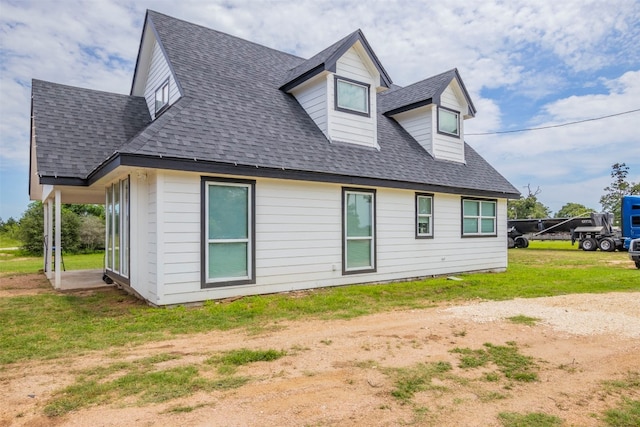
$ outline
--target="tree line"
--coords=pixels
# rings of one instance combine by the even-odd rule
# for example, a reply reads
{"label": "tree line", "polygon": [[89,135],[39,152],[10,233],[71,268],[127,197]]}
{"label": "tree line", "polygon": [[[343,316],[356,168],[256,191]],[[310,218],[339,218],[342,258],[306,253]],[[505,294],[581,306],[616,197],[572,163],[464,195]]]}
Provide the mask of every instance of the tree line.
{"label": "tree line", "polygon": [[[618,225],[621,213],[621,201],[623,196],[628,195],[640,195],[640,183],[629,182],[627,178],[629,171],[629,167],[624,163],[615,163],[612,167],[611,173],[612,183],[608,186],[604,188],[604,193],[600,199],[600,203],[602,207],[602,211],[612,213],[614,217],[614,224]],[[508,219],[515,219],[544,218],[548,218],[552,215],[550,209],[540,202],[537,197],[542,191],[539,187],[532,191],[530,184],[526,186],[528,192],[527,196],[521,196],[520,199],[508,201]],[[578,203],[568,202],[553,216],[556,218],[568,218],[587,215],[597,210]]]}
{"label": "tree line", "polygon": [[[61,230],[61,244],[65,253],[89,253],[104,249],[105,233],[105,209],[103,205],[81,204],[79,205],[62,205],[61,210],[62,225]],[[21,243],[20,249],[28,255],[42,255],[45,245],[54,245],[54,236],[44,236],[44,208],[42,202],[31,202],[19,221],[10,218],[6,221],[0,220],[0,232]]]}

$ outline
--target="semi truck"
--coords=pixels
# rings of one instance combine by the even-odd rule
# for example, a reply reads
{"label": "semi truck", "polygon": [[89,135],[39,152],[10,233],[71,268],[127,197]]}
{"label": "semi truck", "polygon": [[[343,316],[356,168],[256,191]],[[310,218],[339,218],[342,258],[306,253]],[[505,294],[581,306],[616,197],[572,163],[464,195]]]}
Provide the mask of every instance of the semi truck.
{"label": "semi truck", "polygon": [[629,255],[630,259],[634,261],[637,268],[640,269],[640,239],[634,239],[630,241],[629,251]]}
{"label": "semi truck", "polygon": [[528,244],[527,235],[533,237],[558,233],[564,233],[571,236],[572,244],[578,241],[578,248],[587,251],[594,251],[598,249],[609,252],[617,250],[629,250],[632,239],[640,239],[640,196],[634,195],[622,197],[621,206],[621,228],[613,228],[613,213],[591,213],[587,216],[582,216],[570,218],[557,218],[514,220],[508,220],[508,244],[510,248],[515,247],[526,248]]}

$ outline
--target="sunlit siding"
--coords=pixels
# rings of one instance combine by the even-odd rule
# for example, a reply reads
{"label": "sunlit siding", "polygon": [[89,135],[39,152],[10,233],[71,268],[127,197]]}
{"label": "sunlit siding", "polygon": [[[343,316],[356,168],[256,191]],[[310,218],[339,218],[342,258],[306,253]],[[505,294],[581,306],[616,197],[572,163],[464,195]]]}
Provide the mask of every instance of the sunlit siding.
{"label": "sunlit siding", "polygon": [[154,43],[152,57],[148,72],[144,94],[149,110],[151,117],[155,119],[155,91],[169,78],[169,105],[175,103],[180,97],[180,92],[172,72],[159,44],[155,40]]}
{"label": "sunlit siding", "polygon": [[[130,282],[133,288],[142,296],[152,302],[156,302],[155,261],[156,251],[149,242],[155,242],[155,202],[150,202],[150,196],[155,198],[155,190],[151,191],[148,184],[147,172],[138,173],[130,174],[130,237]],[[153,259],[153,268],[149,267]]]}
{"label": "sunlit siding", "polygon": [[326,81],[322,76],[292,91],[293,95],[322,132],[328,137],[327,116],[327,92]]}
{"label": "sunlit siding", "polygon": [[[162,190],[162,210],[157,228],[164,251],[157,258],[162,260],[163,268],[158,270],[163,288],[159,294],[159,305],[183,303],[243,295],[260,294],[356,283],[375,282],[481,270],[501,270],[506,268],[506,227],[498,227],[498,237],[461,239],[461,196],[440,194],[434,195],[434,239],[415,239],[415,191],[378,188],[376,193],[377,231],[377,273],[342,275],[342,186],[333,184],[267,179],[256,179],[256,224],[255,235],[256,257],[256,284],[202,289],[200,281],[200,241],[201,177],[197,174],[172,172],[162,174],[163,185],[155,187]],[[498,224],[506,223],[506,201],[498,200]]]}
{"label": "sunlit siding", "polygon": [[379,79],[379,75],[370,71],[355,48],[350,48],[336,63],[336,76],[344,77],[370,85],[369,95],[370,99],[370,117],[335,110],[334,76],[330,74],[327,78],[329,114],[329,133],[331,141],[340,141],[373,147],[377,147],[376,95],[376,83]]}
{"label": "sunlit siding", "polygon": [[398,114],[393,117],[427,152],[433,155],[433,124],[434,106],[426,106]]}
{"label": "sunlit siding", "polygon": [[[148,198],[147,211],[147,224],[148,236],[147,240],[148,259],[147,270],[149,285],[156,297],[156,301],[150,300],[155,303],[157,301],[158,287],[160,284],[158,282],[158,259],[160,255],[158,251],[158,226],[157,213],[158,205],[157,201],[159,196],[156,186],[157,181],[157,177],[156,173],[150,173],[147,179]],[[136,284],[132,284],[134,288],[139,287],[146,287],[142,282]],[[131,266],[135,268],[145,268],[142,266]]]}
{"label": "sunlit siding", "polygon": [[449,84],[441,96],[441,106],[460,112],[460,138],[452,137],[435,132],[434,136],[433,153],[436,158],[460,162],[464,162],[464,121],[461,117],[465,114],[464,107]]}

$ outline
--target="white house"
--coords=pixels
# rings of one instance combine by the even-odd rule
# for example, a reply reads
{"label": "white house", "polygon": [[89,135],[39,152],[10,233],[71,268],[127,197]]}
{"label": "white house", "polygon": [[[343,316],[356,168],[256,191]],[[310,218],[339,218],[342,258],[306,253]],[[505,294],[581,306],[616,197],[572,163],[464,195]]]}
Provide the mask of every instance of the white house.
{"label": "white house", "polygon": [[[405,87],[395,86],[359,29],[308,60],[158,13],[147,11],[130,95],[121,95],[33,80],[32,111],[30,198],[45,202],[46,234],[51,237],[53,212],[62,203],[105,203],[107,212],[105,276],[154,305],[178,304],[243,295],[258,294],[359,283],[389,281],[471,271],[504,270],[507,265],[506,199],[520,196],[517,190],[464,141],[464,121],[475,116],[475,109],[457,69],[452,70]],[[60,287],[59,266],[49,278]],[[53,242],[60,248],[59,234]]]}

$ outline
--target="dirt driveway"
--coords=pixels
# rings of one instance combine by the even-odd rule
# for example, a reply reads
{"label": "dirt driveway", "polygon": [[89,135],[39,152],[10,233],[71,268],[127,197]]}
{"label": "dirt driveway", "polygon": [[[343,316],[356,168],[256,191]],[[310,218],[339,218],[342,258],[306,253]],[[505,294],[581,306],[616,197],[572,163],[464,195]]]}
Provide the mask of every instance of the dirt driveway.
{"label": "dirt driveway", "polygon": [[[472,302],[461,305],[441,305],[421,310],[395,311],[347,320],[279,322],[260,332],[235,331],[200,334],[135,347],[115,349],[67,359],[16,364],[0,369],[0,426],[33,426],[269,426],[389,426],[404,425],[447,426],[501,426],[498,414],[539,412],[559,417],[569,426],[601,426],[604,411],[620,404],[623,398],[640,399],[640,292],[566,296],[497,302]],[[203,376],[216,375],[215,368],[204,362],[214,354],[239,348],[286,350],[286,356],[271,362],[258,362],[238,367],[236,374],[250,379],[239,388],[193,394],[161,403],[142,404],[132,396],[51,418],[42,412],[54,393],[75,382],[80,372],[119,361],[132,361],[153,355],[170,354],[174,357],[157,365],[157,369],[175,366],[196,366]],[[516,348],[519,354],[533,358],[537,380],[525,383],[506,376],[492,363],[476,368],[461,368],[461,354],[451,349],[485,350],[487,344]],[[446,374],[434,377],[407,399],[397,398],[399,385],[420,367],[425,365],[450,366]],[[512,322],[512,317],[539,319],[532,325]],[[634,386],[615,387],[613,380]]]}

